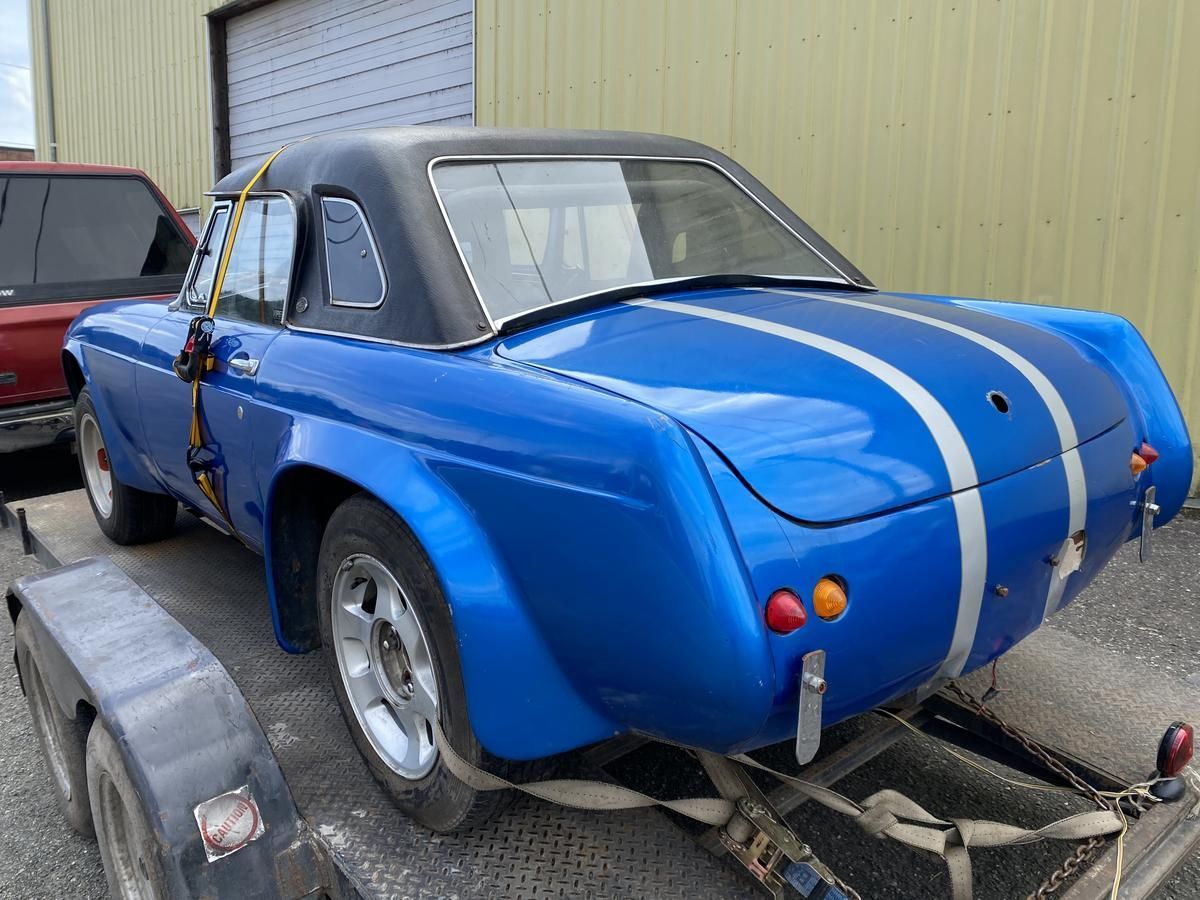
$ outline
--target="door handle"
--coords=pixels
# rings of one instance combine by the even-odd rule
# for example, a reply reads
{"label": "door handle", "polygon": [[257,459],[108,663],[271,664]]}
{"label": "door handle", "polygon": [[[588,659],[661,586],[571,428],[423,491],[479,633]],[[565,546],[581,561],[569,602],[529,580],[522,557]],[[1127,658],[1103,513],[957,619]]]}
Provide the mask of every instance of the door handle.
{"label": "door handle", "polygon": [[260,360],[246,357],[235,357],[228,360],[228,367],[246,376],[254,376],[259,366]]}

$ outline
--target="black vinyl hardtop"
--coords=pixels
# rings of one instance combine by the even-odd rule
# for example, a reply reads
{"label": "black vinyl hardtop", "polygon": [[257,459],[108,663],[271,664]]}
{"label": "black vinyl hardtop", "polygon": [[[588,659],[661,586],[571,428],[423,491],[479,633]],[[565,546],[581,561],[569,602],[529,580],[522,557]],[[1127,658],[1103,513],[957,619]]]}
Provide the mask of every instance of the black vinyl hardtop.
{"label": "black vinyl hardtop", "polygon": [[[701,159],[721,167],[858,285],[870,285],[864,275],[749,173],[724,154],[702,144],[680,138],[633,132],[424,126],[399,126],[346,131],[312,137],[287,146],[254,187],[255,192],[288,192],[302,207],[322,196],[352,198],[362,207],[375,237],[389,288],[387,298],[376,310],[331,305],[317,253],[298,253],[299,270],[287,313],[290,326],[367,337],[429,348],[454,348],[490,338],[495,334],[460,258],[429,179],[430,163],[445,157],[621,156]],[[259,158],[224,177],[211,192],[221,198],[237,197],[261,166],[264,158]],[[303,247],[320,246],[302,237]]]}

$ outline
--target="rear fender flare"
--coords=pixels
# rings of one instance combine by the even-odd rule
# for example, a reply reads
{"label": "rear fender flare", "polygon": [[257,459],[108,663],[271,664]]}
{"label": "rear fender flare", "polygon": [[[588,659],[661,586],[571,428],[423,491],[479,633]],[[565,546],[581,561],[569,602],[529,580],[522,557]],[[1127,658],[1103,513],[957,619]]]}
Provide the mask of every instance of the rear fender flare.
{"label": "rear fender flare", "polygon": [[[457,637],[472,726],[483,745],[497,756],[515,759],[542,757],[612,736],[620,729],[596,712],[572,688],[521,603],[512,578],[462,501],[409,449],[387,438],[348,426],[321,421],[320,426],[297,421],[280,447],[267,503],[264,542],[268,573],[273,571],[271,552],[276,486],[290,469],[301,465],[331,473],[374,495],[405,521],[431,560],[449,603]],[[280,600],[274,580],[268,578],[271,610],[278,641],[290,653],[312,649],[297,642],[298,635],[311,634],[310,623],[293,621],[288,617],[312,615]],[[552,725],[541,717],[548,708],[556,711]],[[356,460],[353,474],[345,470],[348,459]]]}

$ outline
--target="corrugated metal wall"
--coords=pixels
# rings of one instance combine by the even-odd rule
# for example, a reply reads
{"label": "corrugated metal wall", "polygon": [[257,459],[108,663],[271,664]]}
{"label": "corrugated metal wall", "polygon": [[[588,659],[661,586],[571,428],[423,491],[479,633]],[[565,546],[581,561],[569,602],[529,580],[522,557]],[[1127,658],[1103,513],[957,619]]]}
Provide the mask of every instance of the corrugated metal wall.
{"label": "corrugated metal wall", "polygon": [[477,0],[476,117],[479,124],[624,128],[679,134],[704,141],[735,156],[799,211],[882,287],[1041,302],[1114,311],[1130,318],[1150,340],[1200,439],[1200,52],[1200,2],[1185,0],[648,0]]}
{"label": "corrugated metal wall", "polygon": [[[145,169],[177,207],[197,207],[212,181],[207,52],[203,14],[221,4],[222,0],[91,0],[48,0],[59,159],[136,166]],[[49,158],[43,76],[41,0],[30,0],[38,157]]]}

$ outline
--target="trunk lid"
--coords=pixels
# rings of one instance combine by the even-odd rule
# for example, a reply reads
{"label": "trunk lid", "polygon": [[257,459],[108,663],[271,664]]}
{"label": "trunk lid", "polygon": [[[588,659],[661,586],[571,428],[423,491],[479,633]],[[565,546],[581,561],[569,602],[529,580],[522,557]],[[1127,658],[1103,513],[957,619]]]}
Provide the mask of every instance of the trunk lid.
{"label": "trunk lid", "polygon": [[[1046,461],[1112,427],[1126,415],[1123,398],[1113,380],[1067,339],[1050,331],[939,302],[880,294],[737,288],[663,296],[642,305],[619,304],[507,338],[495,350],[502,357],[602,387],[663,411],[709,443],[765,502],[798,521],[828,523],[874,515],[996,479]],[[962,481],[963,459],[935,440],[929,421],[948,418],[965,443],[970,485]],[[1044,376],[1037,384],[1027,376],[1032,369]]]}

